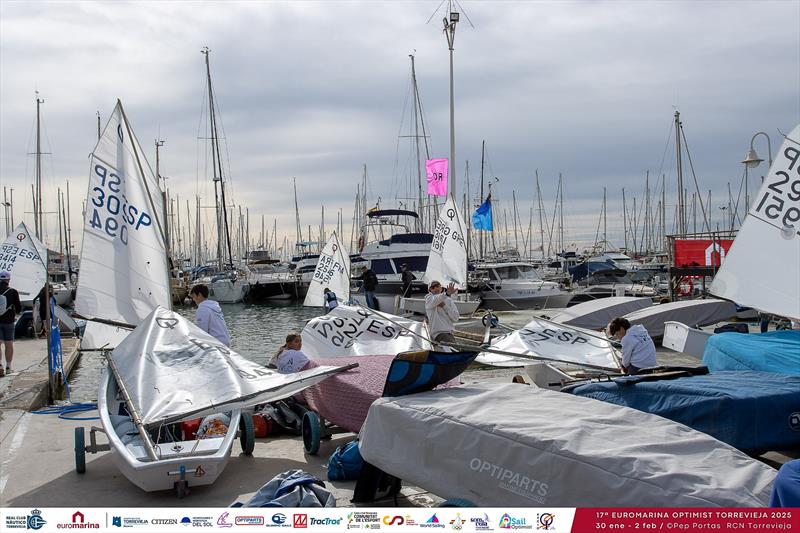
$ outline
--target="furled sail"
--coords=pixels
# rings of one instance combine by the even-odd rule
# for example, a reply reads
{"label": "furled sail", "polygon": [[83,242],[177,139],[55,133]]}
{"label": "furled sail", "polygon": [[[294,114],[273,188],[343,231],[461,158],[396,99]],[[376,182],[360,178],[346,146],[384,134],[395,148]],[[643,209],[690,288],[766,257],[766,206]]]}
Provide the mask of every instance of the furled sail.
{"label": "furled sail", "polygon": [[47,247],[30,233],[24,222],[20,222],[19,224],[3,243],[0,252],[0,271],[9,271],[12,276],[12,286],[18,291],[21,301],[32,301],[43,287],[47,278],[46,264],[47,260]]}
{"label": "furled sail", "polygon": [[467,275],[466,227],[454,200],[451,196],[445,204],[439,216],[433,238],[424,279],[426,283],[436,280],[446,285],[452,282],[460,289],[466,289]]}
{"label": "furled sail", "polygon": [[304,302],[305,306],[322,307],[324,302],[324,289],[328,288],[336,294],[339,300],[346,301],[350,300],[350,258],[340,243],[335,231],[330,237],[321,253]]}
{"label": "furled sail", "polygon": [[150,167],[126,117],[121,102],[118,102],[91,156],[79,279],[75,305],[76,312],[88,318],[97,318],[134,325],[138,324],[159,305],[167,308],[171,305],[169,279],[163,225],[163,198],[157,179]]}
{"label": "furled sail", "polygon": [[116,348],[111,355],[117,372],[118,383],[124,385],[145,425],[163,424],[238,408],[245,408],[290,396],[346,367],[321,366],[291,374],[282,374],[244,358],[175,312],[158,307],[129,335]]}
{"label": "furled sail", "polygon": [[[597,333],[538,319],[534,319],[523,328],[500,337],[493,341],[491,346],[492,350],[551,359],[556,362],[569,363],[607,369],[611,371],[619,371],[619,366],[614,349],[610,341],[604,339]],[[496,366],[520,366],[531,364],[531,360],[502,354],[485,352],[476,357],[476,362]]]}
{"label": "furled sail", "polygon": [[758,194],[752,203],[747,217],[741,227],[710,288],[711,293],[739,304],[777,315],[800,320],[800,124],[785,139]]}

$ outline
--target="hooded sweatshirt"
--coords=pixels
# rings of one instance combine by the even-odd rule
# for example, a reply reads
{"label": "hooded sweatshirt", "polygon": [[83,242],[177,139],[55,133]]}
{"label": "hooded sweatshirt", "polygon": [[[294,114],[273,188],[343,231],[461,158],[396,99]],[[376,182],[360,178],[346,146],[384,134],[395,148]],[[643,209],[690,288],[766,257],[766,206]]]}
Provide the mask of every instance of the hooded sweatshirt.
{"label": "hooded sweatshirt", "polygon": [[215,301],[206,299],[199,304],[196,315],[196,322],[199,327],[214,337],[226,346],[230,346],[230,335],[226,326],[220,305]]}
{"label": "hooded sweatshirt", "polygon": [[654,367],[658,365],[656,357],[656,350],[654,344],[647,331],[640,323],[632,326],[626,333],[621,342],[622,346],[622,364],[626,367],[633,366],[640,369]]}

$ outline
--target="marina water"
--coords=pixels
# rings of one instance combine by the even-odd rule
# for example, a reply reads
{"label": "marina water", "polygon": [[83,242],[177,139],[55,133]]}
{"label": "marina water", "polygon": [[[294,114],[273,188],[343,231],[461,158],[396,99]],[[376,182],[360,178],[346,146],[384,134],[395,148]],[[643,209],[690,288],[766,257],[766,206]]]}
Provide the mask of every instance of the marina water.
{"label": "marina water", "polygon": [[[244,357],[264,365],[285,341],[285,336],[291,331],[300,332],[308,320],[323,313],[323,308],[305,307],[299,304],[289,302],[281,304],[222,304],[223,313],[232,338],[232,348]],[[71,375],[70,384],[71,401],[96,401],[99,381],[105,362],[100,352],[84,352],[81,356],[80,362]],[[181,306],[174,310],[194,322],[196,310],[195,306]]]}

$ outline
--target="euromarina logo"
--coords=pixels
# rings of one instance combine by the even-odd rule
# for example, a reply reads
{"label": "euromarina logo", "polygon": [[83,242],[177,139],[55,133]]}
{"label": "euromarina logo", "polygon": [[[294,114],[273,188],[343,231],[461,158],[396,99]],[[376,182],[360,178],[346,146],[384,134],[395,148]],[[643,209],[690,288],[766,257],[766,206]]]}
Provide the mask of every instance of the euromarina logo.
{"label": "euromarina logo", "polygon": [[234,521],[235,525],[240,526],[263,526],[265,523],[264,517],[259,515],[246,515],[244,516],[236,516]]}
{"label": "euromarina logo", "polygon": [[67,523],[57,523],[57,529],[100,529],[100,524],[96,522],[87,522],[84,513],[77,511],[71,515],[71,522]]}
{"label": "euromarina logo", "polygon": [[417,525],[422,528],[445,528],[445,524],[441,522],[436,513],[435,513],[424,522]]}
{"label": "euromarina logo", "polygon": [[491,462],[478,457],[469,460],[469,468],[476,473],[486,476],[497,481],[497,486],[503,489],[526,498],[543,504],[547,495],[548,488],[547,484],[505,467]]}
{"label": "euromarina logo", "polygon": [[512,516],[505,512],[501,518],[498,526],[502,529],[533,529],[533,526],[528,524],[525,518],[516,518]]}
{"label": "euromarina logo", "polygon": [[472,517],[469,519],[473,526],[476,531],[494,531],[490,524],[490,520],[487,514],[485,512],[483,517]]}
{"label": "euromarina logo", "polygon": [[554,525],[555,515],[554,513],[548,513],[541,513],[537,514],[537,522],[536,529],[539,530],[551,531],[556,529]]}

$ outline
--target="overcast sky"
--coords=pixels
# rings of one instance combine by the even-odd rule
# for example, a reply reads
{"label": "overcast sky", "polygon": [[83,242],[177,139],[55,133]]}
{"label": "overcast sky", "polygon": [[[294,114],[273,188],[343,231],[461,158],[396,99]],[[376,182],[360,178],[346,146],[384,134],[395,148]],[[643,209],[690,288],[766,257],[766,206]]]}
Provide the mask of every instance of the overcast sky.
{"label": "overcast sky", "polygon": [[[394,206],[411,162],[408,135],[409,53],[415,53],[420,93],[434,158],[449,156],[448,49],[441,29],[446,3],[427,25],[440,0],[413,2],[16,2],[0,1],[0,182],[14,188],[15,216],[31,210],[36,89],[43,100],[45,183],[50,189],[70,181],[73,224],[80,228],[80,201],[85,195],[89,155],[96,140],[96,111],[106,120],[118,97],[154,166],[153,140],[162,138],[161,172],[182,204],[202,193],[204,206],[213,204],[213,190],[204,170],[205,70],[201,48],[210,47],[213,85],[225,134],[234,201],[250,207],[251,231],[255,239],[262,214],[294,239],[292,178],[296,176],[302,225],[318,226],[320,206],[325,205],[329,224],[341,208],[349,226],[356,188],[366,163],[372,203],[380,196],[383,206]],[[534,192],[532,177],[537,168],[551,216],[559,172],[564,174],[566,227],[569,241],[593,242],[604,185],[608,190],[609,240],[621,246],[621,189],[642,199],[645,173],[667,175],[669,220],[674,207],[675,169],[671,129],[674,111],[679,109],[701,191],[714,190],[713,213],[718,220],[730,180],[736,196],[744,169],[741,164],[754,132],[768,132],[775,153],[784,134],[800,122],[800,1],[553,1],[465,1],[461,4],[475,27],[462,18],[455,40],[456,162],[460,204],[466,163],[469,159],[473,196],[479,180],[481,140],[486,140],[489,169],[500,205],[508,207],[514,189],[526,222]],[[766,141],[759,136],[755,149],[766,160]],[[48,195],[46,209],[54,209],[55,194]],[[764,164],[750,183],[757,187]]]}

